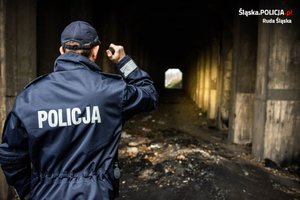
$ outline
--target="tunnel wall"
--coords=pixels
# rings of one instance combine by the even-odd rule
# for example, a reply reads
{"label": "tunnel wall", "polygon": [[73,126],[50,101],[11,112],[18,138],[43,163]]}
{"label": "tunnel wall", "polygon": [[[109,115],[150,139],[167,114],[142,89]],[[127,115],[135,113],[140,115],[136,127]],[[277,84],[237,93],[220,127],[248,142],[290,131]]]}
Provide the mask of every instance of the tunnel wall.
{"label": "tunnel wall", "polygon": [[[220,38],[213,38],[208,45],[211,47],[204,50],[200,50],[192,59],[191,65],[189,69],[184,72],[186,77],[188,77],[188,81],[185,84],[185,89],[187,93],[198,106],[201,110],[203,115],[207,116],[208,122],[210,127],[217,127],[219,123],[218,123],[217,119],[221,119],[217,116],[221,115],[221,109],[223,113],[222,119],[223,118],[225,123],[227,116],[229,103],[228,86],[228,76],[231,76],[226,72],[231,71],[229,63],[231,60],[230,56],[228,57],[231,53],[229,49],[224,50],[226,55],[226,56],[221,57],[220,52]],[[224,78],[219,78],[226,74],[228,75]],[[226,48],[230,48],[227,45]],[[221,67],[221,63],[224,64]]]}
{"label": "tunnel wall", "polygon": [[[231,99],[229,130],[229,140],[234,143],[239,144],[249,144],[252,142],[253,126],[254,104],[255,83],[256,77],[256,67],[257,45],[257,17],[254,16],[250,17],[246,17],[235,15],[234,19],[233,30],[233,67]],[[248,10],[258,8],[255,1],[250,2],[239,2],[237,6]]]}
{"label": "tunnel wall", "polygon": [[201,115],[207,116],[208,122],[208,126],[212,128],[217,128],[220,130],[228,130],[229,126],[229,118],[231,102],[230,100],[231,96],[232,84],[233,56],[233,21],[231,15],[225,15],[222,17],[223,22],[219,24],[215,23],[216,25],[221,27],[219,29],[209,30],[211,38],[206,40],[195,53],[190,56],[190,63],[188,68],[184,70],[184,89],[201,110]]}
{"label": "tunnel wall", "polygon": [[[17,95],[29,81],[36,77],[36,4],[35,0],[24,0],[20,1],[14,0],[0,0],[0,40],[1,44],[0,53],[1,59],[0,63],[1,67],[1,82],[0,93],[1,105],[0,110],[1,130],[2,130],[4,121],[8,113],[12,108],[14,100]],[[0,199],[13,199],[14,194],[8,186],[1,169],[0,184]]]}
{"label": "tunnel wall", "polygon": [[[262,24],[262,16],[259,20],[259,35],[258,50],[256,91],[255,100],[255,114],[253,127],[254,131],[254,137],[252,149],[254,155],[259,159],[270,159],[283,166],[288,165],[294,162],[299,162],[300,158],[300,148],[299,144],[300,138],[300,81],[299,77],[300,71],[300,30],[299,32],[300,22],[297,14],[291,17],[293,23],[289,24]],[[271,7],[275,9],[279,7],[286,10],[299,7],[299,3],[295,1],[287,1],[289,2],[274,3]],[[263,0],[260,5],[263,9],[270,2]]]}
{"label": "tunnel wall", "polygon": [[[210,121],[217,122],[217,127],[221,130],[225,122],[229,121],[229,141],[239,144],[252,144],[252,154],[259,160],[270,159],[281,165],[289,165],[293,163],[299,163],[300,146],[296,144],[300,139],[300,102],[300,88],[299,69],[300,57],[299,53],[300,39],[298,13],[293,16],[289,18],[294,21],[290,24],[270,24],[262,23],[262,17],[253,16],[249,17],[235,16],[231,34],[230,28],[223,28],[221,37],[212,37],[206,48],[199,49],[193,56],[189,69],[184,71],[189,80],[185,80],[185,89],[190,96]],[[259,2],[239,2],[236,11],[240,7],[248,10],[266,9],[282,9],[286,10],[299,7],[299,2],[271,2],[263,0]],[[216,88],[214,80],[217,80]],[[210,125],[216,126],[212,122]]]}
{"label": "tunnel wall", "polygon": [[16,3],[12,1],[1,0],[1,30],[1,88],[1,119],[2,125],[8,111],[11,110],[14,100],[17,95],[32,79],[36,77],[36,23],[35,0],[26,0]]}
{"label": "tunnel wall", "polygon": [[[0,127],[2,131],[4,123],[4,122],[6,115],[6,86],[5,81],[6,83],[5,70],[6,65],[5,60],[5,22],[6,16],[5,18],[6,12],[6,8],[4,4],[4,0],[0,0],[0,65],[1,69],[0,74],[1,83],[0,90]],[[6,183],[6,181],[3,173],[1,169],[0,178],[0,199],[8,199],[8,194],[7,196],[8,190],[8,186]]]}
{"label": "tunnel wall", "polygon": [[5,22],[6,16],[5,18],[6,12],[6,8],[4,4],[4,1],[6,0],[0,0],[0,45],[0,70],[1,81],[0,94],[0,125],[1,131],[4,124],[4,122],[6,115],[6,80],[5,69],[6,65],[5,52]]}
{"label": "tunnel wall", "polygon": [[36,13],[35,0],[26,0],[21,2],[15,3],[17,1],[10,1],[2,0],[3,9],[2,12],[3,17],[1,23],[1,36],[3,37],[1,40],[1,61],[1,99],[3,100],[1,112],[1,119],[4,119],[6,114],[12,107],[12,105],[17,94],[23,89],[26,84],[36,76]]}
{"label": "tunnel wall", "polygon": [[231,102],[230,103],[231,91],[232,70],[233,66],[232,67],[233,59],[233,44],[232,23],[230,20],[226,20],[223,27],[223,31],[221,39],[220,58],[220,62],[218,82],[218,88],[219,88],[217,97],[219,98],[219,103],[217,108],[218,112],[217,119],[217,128],[220,130],[227,130],[229,126],[229,118]]}

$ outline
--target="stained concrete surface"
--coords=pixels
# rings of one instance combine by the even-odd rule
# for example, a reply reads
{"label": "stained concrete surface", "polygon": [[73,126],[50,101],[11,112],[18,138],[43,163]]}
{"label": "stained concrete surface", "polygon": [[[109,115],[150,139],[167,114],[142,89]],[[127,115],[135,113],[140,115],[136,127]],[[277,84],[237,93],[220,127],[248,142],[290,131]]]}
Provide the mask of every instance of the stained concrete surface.
{"label": "stained concrete surface", "polygon": [[235,145],[228,142],[228,131],[220,131],[208,126],[204,113],[180,90],[167,90],[160,93],[160,102],[158,108],[154,111],[137,115],[125,124],[120,145],[119,155],[121,172],[120,187],[120,195],[118,199],[123,200],[206,200],[285,200],[293,200],[300,199],[300,179],[299,166],[290,166],[282,169],[271,162],[257,162],[251,154],[251,145]]}

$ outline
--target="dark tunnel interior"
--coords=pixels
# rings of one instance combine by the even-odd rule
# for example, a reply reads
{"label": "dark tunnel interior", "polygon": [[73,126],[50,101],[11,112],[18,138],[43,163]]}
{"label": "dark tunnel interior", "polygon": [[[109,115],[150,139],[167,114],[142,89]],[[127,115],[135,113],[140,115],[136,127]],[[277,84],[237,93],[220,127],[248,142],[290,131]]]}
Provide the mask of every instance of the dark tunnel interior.
{"label": "dark tunnel interior", "polygon": [[[181,64],[184,62],[185,56],[189,55],[191,52],[201,48],[201,46],[205,46],[207,41],[221,32],[222,20],[222,1],[217,2],[215,1],[203,2],[200,6],[198,1],[173,1],[169,3],[146,1],[139,1],[130,3],[124,2],[118,7],[118,17],[121,21],[120,24],[124,24],[131,23],[134,31],[142,47],[151,54],[153,59],[157,59],[164,64]],[[233,11],[231,5],[226,5],[231,8],[227,10],[226,17],[233,17]],[[127,15],[127,17],[122,17]]]}
{"label": "dark tunnel interior", "polygon": [[[148,51],[153,55],[161,59],[161,57],[166,58],[161,61],[169,63],[170,61],[176,63],[181,61],[182,56],[193,49],[201,49],[201,46],[206,45],[206,42],[214,36],[220,34],[224,21],[228,18],[232,18],[236,10],[231,1],[221,1],[217,0],[205,2],[189,1],[173,1],[168,3],[159,1],[127,1],[117,0],[104,3],[96,0],[89,0],[84,2],[86,11],[76,7],[83,6],[72,1],[71,5],[68,1],[63,1],[56,7],[57,11],[62,10],[58,15],[62,15],[65,17],[59,19],[65,19],[65,23],[78,19],[87,19],[97,26],[100,36],[103,35],[102,28],[107,23],[111,23],[108,18],[113,12],[115,16],[114,22],[118,24],[120,31],[116,34],[123,34],[123,31],[129,31],[142,48]],[[50,11],[48,4],[55,5],[55,1],[38,1],[38,10],[41,15],[45,14]],[[48,25],[44,23],[44,18],[41,16],[38,28],[42,28]],[[122,37],[118,37],[121,38],[119,42],[123,42]],[[109,35],[106,36],[109,41]],[[109,27],[111,24],[107,24]]]}
{"label": "dark tunnel interior", "polygon": [[[218,0],[208,1],[199,3],[198,1],[180,1],[178,0],[170,2],[154,1],[125,1],[119,0],[104,2],[95,0],[81,1],[55,1],[38,1],[37,6],[37,21],[38,53],[38,74],[49,73],[52,69],[52,62],[58,53],[59,39],[61,31],[66,24],[73,20],[87,20],[95,26],[99,34],[102,41],[102,57],[106,47],[112,42],[126,46],[128,37],[135,44],[135,48],[127,49],[128,54],[140,54],[146,51],[149,62],[149,71],[158,84],[160,90],[163,86],[163,75],[166,70],[171,67],[179,68],[184,72],[186,66],[190,64],[191,55],[196,54],[210,45],[210,41],[214,38],[221,38],[222,30],[227,26],[226,31],[232,31],[232,23],[234,14],[237,12],[236,6],[232,0],[226,2]],[[252,8],[256,8],[257,4],[254,0],[251,4]],[[51,15],[55,9],[55,16]],[[115,32],[113,27],[117,26]]]}

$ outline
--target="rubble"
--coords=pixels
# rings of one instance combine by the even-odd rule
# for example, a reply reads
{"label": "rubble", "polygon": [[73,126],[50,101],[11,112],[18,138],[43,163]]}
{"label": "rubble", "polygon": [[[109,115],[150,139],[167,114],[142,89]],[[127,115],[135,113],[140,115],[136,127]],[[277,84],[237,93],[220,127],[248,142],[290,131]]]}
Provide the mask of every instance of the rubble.
{"label": "rubble", "polygon": [[[262,163],[255,161],[251,155],[251,145],[240,146],[230,145],[222,133],[214,132],[210,132],[206,129],[204,120],[196,109],[187,116],[181,116],[185,112],[177,112],[172,109],[165,108],[164,112],[154,112],[149,115],[140,115],[128,122],[124,128],[122,135],[119,151],[119,158],[121,171],[120,192],[119,200],[167,200],[182,200],[186,199],[191,200],[201,199],[214,200],[227,200],[253,199],[260,200],[270,199],[270,194],[274,200],[289,199],[295,200],[300,199],[300,179],[299,174],[291,173],[287,170],[281,169],[269,169]],[[177,113],[184,120],[182,121],[183,125],[175,123],[170,111]],[[202,133],[201,137],[196,137],[190,133],[194,130]]]}

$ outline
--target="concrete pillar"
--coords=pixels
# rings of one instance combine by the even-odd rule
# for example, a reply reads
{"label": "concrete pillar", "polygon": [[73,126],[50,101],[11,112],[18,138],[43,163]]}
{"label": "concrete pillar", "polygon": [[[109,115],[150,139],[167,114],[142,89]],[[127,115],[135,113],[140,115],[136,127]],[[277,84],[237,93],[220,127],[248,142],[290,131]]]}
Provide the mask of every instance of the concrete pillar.
{"label": "concrete pillar", "polygon": [[204,67],[203,76],[203,110],[207,115],[209,107],[210,87],[210,74],[211,58],[211,54],[209,50],[207,48],[204,53],[204,58],[203,69]]}
{"label": "concrete pillar", "polygon": [[6,115],[6,99],[5,101],[6,95],[6,81],[5,72],[5,53],[5,22],[6,18],[5,16],[6,12],[5,7],[5,0],[0,0],[0,78],[1,82],[0,89],[0,130],[4,129],[3,128],[4,122]]}
{"label": "concrete pillar", "polygon": [[194,102],[200,107],[199,101],[197,104],[196,97],[196,92],[197,88],[199,89],[198,85],[197,84],[197,76],[193,71],[192,69],[196,68],[200,68],[200,66],[196,66],[199,64],[198,58],[199,59],[198,53],[193,54],[195,55],[190,55],[190,57],[189,62],[187,66],[192,66],[188,68],[185,68],[183,72],[185,77],[184,79],[183,77],[183,83],[184,89]]}
{"label": "concrete pillar", "polygon": [[1,89],[2,98],[1,105],[3,113],[1,119],[6,117],[2,117],[12,108],[12,105],[16,96],[30,80],[36,77],[36,11],[35,0],[29,0],[19,1],[15,0],[11,1],[2,0],[3,10],[2,9],[3,18],[1,18],[1,69]]}
{"label": "concrete pillar", "polygon": [[212,39],[209,49],[205,47],[203,51],[198,51],[197,55],[192,59],[196,60],[192,63],[187,75],[189,77],[187,90],[189,95],[202,111],[206,115],[209,122],[209,126],[215,127],[216,125],[217,112],[219,104],[218,97],[218,90],[219,90],[218,86],[219,66],[219,43],[217,39]]}
{"label": "concrete pillar", "polygon": [[[0,41],[1,39],[0,48],[1,81],[0,94],[0,110],[1,130],[2,130],[4,121],[8,112],[11,110],[16,96],[29,81],[36,77],[36,4],[35,0],[25,0],[21,1],[13,0],[0,0]],[[0,199],[13,199],[13,192],[9,188],[1,170],[0,183]]]}
{"label": "concrete pillar", "polygon": [[[300,62],[300,21],[297,13],[292,16],[270,16],[266,18],[278,18],[291,20],[291,24],[270,24],[262,23],[264,16],[259,18],[257,74],[255,99],[254,132],[252,151],[258,160],[267,158],[272,160],[282,166],[288,165],[294,162],[299,162],[300,150],[299,142],[300,138],[300,80],[299,78],[300,70],[299,66]],[[299,1],[275,1],[271,3],[267,0],[262,0],[260,4],[260,8],[277,9],[282,9],[285,11],[292,9],[294,13],[299,6]]]}
{"label": "concrete pillar", "polygon": [[199,93],[200,86],[199,88],[200,76],[200,70],[199,70],[201,66],[200,65],[200,60],[201,59],[197,58],[193,67],[194,68],[195,68],[194,76],[193,77],[194,81],[196,84],[194,86],[194,91],[192,93],[192,98],[198,106],[199,108],[200,106],[199,102],[200,96],[200,91]]}
{"label": "concrete pillar", "polygon": [[[197,105],[200,109],[201,108],[200,97],[201,92],[200,91],[200,76],[201,62],[200,64],[201,57],[198,55],[201,53],[197,52],[197,55],[193,55],[194,57],[189,60],[194,60],[189,65],[192,67],[187,71],[186,69],[184,76],[185,74],[185,78],[189,77],[187,78],[189,79],[182,79],[186,81],[184,85],[187,90],[186,90],[192,99]],[[191,68],[193,69],[195,70],[191,70]]]}
{"label": "concrete pillar", "polygon": [[218,92],[216,91],[220,90],[219,85],[219,79],[220,73],[219,75],[220,59],[220,51],[219,42],[220,44],[219,38],[214,38],[212,42],[211,51],[211,63],[210,82],[210,91],[209,116],[208,116],[212,123],[211,125],[215,127],[216,126],[217,110],[219,105],[218,96]]}
{"label": "concrete pillar", "polygon": [[205,74],[205,66],[204,68],[205,64],[205,54],[203,51],[201,54],[200,61],[200,65],[199,69],[200,73],[199,82],[199,101],[200,107],[202,110],[202,111],[206,110],[204,108],[205,103],[204,105],[204,96],[205,82],[205,78],[204,80]]}
{"label": "concrete pillar", "polygon": [[[257,41],[257,17],[253,16],[249,17],[241,16],[236,15],[234,20],[233,47],[233,77],[232,82],[230,122],[229,123],[229,140],[234,143],[239,144],[246,144],[252,142],[252,136],[253,132],[252,128],[254,109],[254,95],[255,89],[256,67]],[[251,5],[241,5],[242,8],[251,10],[257,8],[255,1],[247,3]]]}
{"label": "concrete pillar", "polygon": [[[6,13],[5,0],[0,0],[0,77],[1,81],[0,90],[0,129],[2,132],[7,111],[6,110],[6,84],[5,69],[6,65],[5,60],[5,27]],[[5,179],[4,175],[1,170],[0,177],[0,199],[8,199],[8,186]]]}
{"label": "concrete pillar", "polygon": [[202,51],[198,50],[197,52],[190,57],[190,63],[188,64],[189,68],[185,68],[183,72],[185,74],[183,74],[186,78],[187,79],[183,78],[184,82],[184,88],[187,93],[196,104],[202,111],[206,111],[207,111],[207,107],[206,110],[205,110],[204,105],[203,97],[204,95],[204,71],[205,67],[204,63],[204,55],[205,55]]}
{"label": "concrete pillar", "polygon": [[211,41],[210,47],[207,50],[208,53],[206,69],[207,69],[206,74],[206,79],[207,81],[205,94],[207,95],[207,114],[208,122],[210,127],[216,127],[217,110],[218,104],[218,100],[217,96],[219,88],[218,87],[219,80],[218,79],[219,73],[218,75],[219,63],[219,43],[218,39],[214,38]]}
{"label": "concrete pillar", "polygon": [[230,106],[229,108],[230,100],[231,83],[232,75],[232,55],[233,45],[232,30],[231,25],[227,25],[229,26],[224,26],[221,39],[221,49],[219,74],[218,79],[219,79],[218,102],[219,107],[218,108],[217,128],[220,130],[228,130],[229,114]]}

